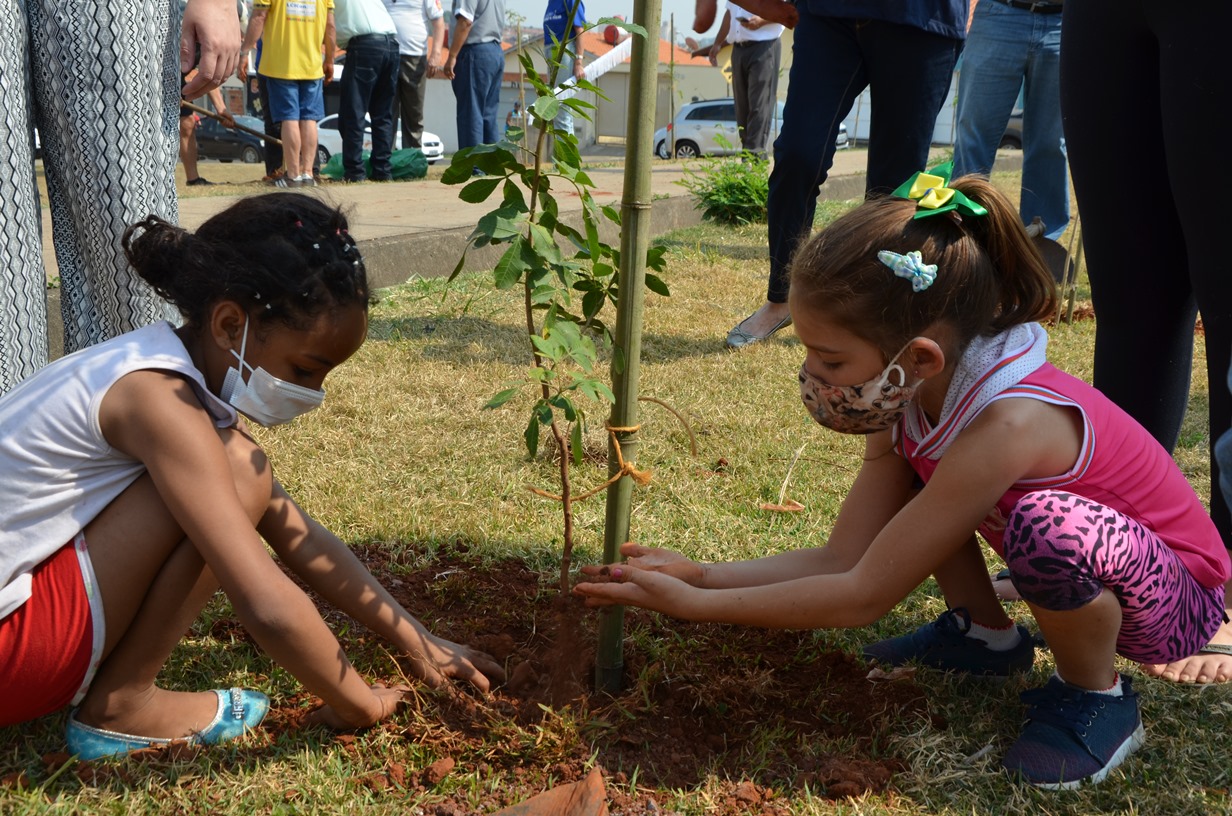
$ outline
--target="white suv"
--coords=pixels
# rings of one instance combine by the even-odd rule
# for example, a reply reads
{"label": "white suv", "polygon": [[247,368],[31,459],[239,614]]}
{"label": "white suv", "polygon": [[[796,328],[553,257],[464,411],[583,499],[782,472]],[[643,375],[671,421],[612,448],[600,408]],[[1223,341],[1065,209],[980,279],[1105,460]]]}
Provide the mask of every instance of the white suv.
{"label": "white suv", "polygon": [[[705,155],[726,155],[739,153],[742,148],[736,118],[734,98],[690,102],[678,110],[674,122],[654,134],[655,155],[664,159],[670,158],[669,139],[671,132],[675,132],[675,155],[679,158],[693,158]],[[768,150],[778,136],[784,102],[778,101],[767,146]],[[835,148],[842,149],[850,146],[845,125],[840,124]]]}

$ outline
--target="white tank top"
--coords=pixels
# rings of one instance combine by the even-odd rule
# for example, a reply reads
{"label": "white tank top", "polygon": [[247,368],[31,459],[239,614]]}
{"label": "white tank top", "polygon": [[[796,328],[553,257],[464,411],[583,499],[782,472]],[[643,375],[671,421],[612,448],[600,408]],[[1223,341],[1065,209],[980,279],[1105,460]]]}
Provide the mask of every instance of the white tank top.
{"label": "white tank top", "polygon": [[169,322],[159,322],[69,355],[36,372],[0,398],[0,620],[21,606],[31,597],[31,570],[65,545],[146,470],[143,463],[108,446],[99,426],[99,406],[111,386],[123,376],[137,370],[154,369],[180,373],[190,380],[200,400],[218,428],[236,424],[236,411],[207,390],[203,377]]}

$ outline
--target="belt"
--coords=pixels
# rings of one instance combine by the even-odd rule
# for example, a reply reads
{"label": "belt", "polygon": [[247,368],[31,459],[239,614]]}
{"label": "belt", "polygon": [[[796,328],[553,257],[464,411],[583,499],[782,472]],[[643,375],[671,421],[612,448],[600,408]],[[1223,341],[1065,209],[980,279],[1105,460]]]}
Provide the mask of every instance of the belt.
{"label": "belt", "polygon": [[348,44],[368,40],[392,41],[396,40],[395,34],[374,33],[372,34],[365,34],[353,36],[348,40]]}
{"label": "belt", "polygon": [[1017,9],[1040,14],[1056,14],[1063,12],[1063,4],[1050,2],[1031,2],[1027,0],[995,0],[1005,5]]}

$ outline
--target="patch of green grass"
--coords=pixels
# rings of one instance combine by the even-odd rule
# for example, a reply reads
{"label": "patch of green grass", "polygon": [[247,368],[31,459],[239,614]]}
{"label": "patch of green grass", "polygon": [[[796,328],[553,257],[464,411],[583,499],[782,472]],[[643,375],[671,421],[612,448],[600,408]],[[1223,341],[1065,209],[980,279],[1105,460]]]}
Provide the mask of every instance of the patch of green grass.
{"label": "patch of green grass", "polygon": [[[419,280],[382,292],[365,346],[329,379],[324,407],[289,426],[257,431],[288,490],[317,518],[350,542],[384,542],[407,568],[425,563],[440,544],[466,541],[476,565],[511,556],[527,559],[551,585],[559,546],[560,514],[554,503],[531,494],[528,484],[551,489],[555,470],[545,456],[528,460],[521,439],[530,393],[495,411],[482,405],[529,360],[518,293],[493,291],[484,274],[471,274],[448,286],[441,280]],[[789,331],[734,355],[723,349],[724,333],[762,300],[767,269],[764,224],[730,228],[706,224],[667,235],[670,299],[650,296],[646,302],[641,393],[670,403],[688,422],[699,447],[691,456],[687,431],[656,404],[643,403],[637,464],[653,472],[651,484],[635,491],[632,529],[635,539],[707,560],[748,558],[822,543],[860,464],[861,440],[822,431],[801,410],[795,375],[804,353]],[[25,771],[32,788],[0,787],[0,813],[45,814],[431,813],[443,796],[462,793],[478,804],[490,790],[514,784],[516,776],[493,756],[549,767],[566,750],[586,742],[588,724],[559,711],[532,728],[499,721],[473,724],[486,731],[484,756],[470,756],[440,787],[375,789],[355,781],[399,763],[418,771],[440,757],[420,742],[378,728],[343,743],[321,729],[281,733],[268,744],[217,748],[185,761],[124,765],[126,776],[83,782],[72,767],[44,766],[39,757],[62,748],[64,713],[0,731],[0,777]],[[836,803],[801,789],[784,788],[776,801],[789,814],[1176,814],[1231,813],[1232,689],[1183,687],[1131,674],[1142,698],[1148,745],[1105,783],[1086,791],[1047,793],[1010,783],[996,764],[1019,728],[1018,691],[1044,682],[1052,666],[1045,651],[1031,676],[995,686],[921,672],[915,680],[927,689],[931,714],[950,723],[945,729],[921,719],[897,722],[892,741],[875,749],[907,758],[909,769],[895,778],[892,793]],[[174,654],[163,679],[173,686],[257,685],[285,703],[303,692],[249,643],[212,630],[230,611],[222,599],[213,604]],[[945,605],[930,581],[872,628],[818,633],[804,641],[803,665],[813,650],[847,649],[933,620]],[[1197,379],[1178,458],[1200,496],[1210,491],[1205,435],[1206,384]],[[1090,380],[1094,322],[1085,320],[1050,329],[1050,357],[1060,368]],[[625,649],[647,655],[644,672],[662,674],[689,660],[689,641],[633,631]],[[714,812],[722,781],[710,775],[688,788],[659,792],[658,807],[686,815]],[[578,562],[598,561],[605,509],[601,495],[577,506]],[[448,740],[448,726],[433,717],[434,692],[421,690],[422,702],[397,721],[409,731]],[[349,643],[347,621],[332,619],[361,671],[389,675],[389,661],[375,645]],[[750,770],[785,737],[777,723],[766,723],[750,748]],[[775,515],[758,508],[782,493],[806,505],[801,513]],[[579,490],[604,481],[606,466],[588,461],[575,471]],[[852,204],[819,202],[818,221],[824,224]],[[590,428],[585,445],[602,450],[606,443],[601,427]],[[638,788],[636,768],[615,787]],[[1085,281],[1080,281],[1078,300],[1089,301]],[[1197,342],[1194,371],[1204,370]]]}

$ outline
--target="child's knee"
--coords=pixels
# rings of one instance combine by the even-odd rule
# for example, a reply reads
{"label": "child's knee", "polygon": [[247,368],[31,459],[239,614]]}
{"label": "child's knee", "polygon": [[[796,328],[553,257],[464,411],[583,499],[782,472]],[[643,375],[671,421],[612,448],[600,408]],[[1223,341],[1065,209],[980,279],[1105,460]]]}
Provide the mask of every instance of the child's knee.
{"label": "child's knee", "polygon": [[230,463],[237,493],[249,516],[255,523],[264,514],[272,496],[272,468],[262,448],[249,437],[235,429],[223,429],[219,433]]}

